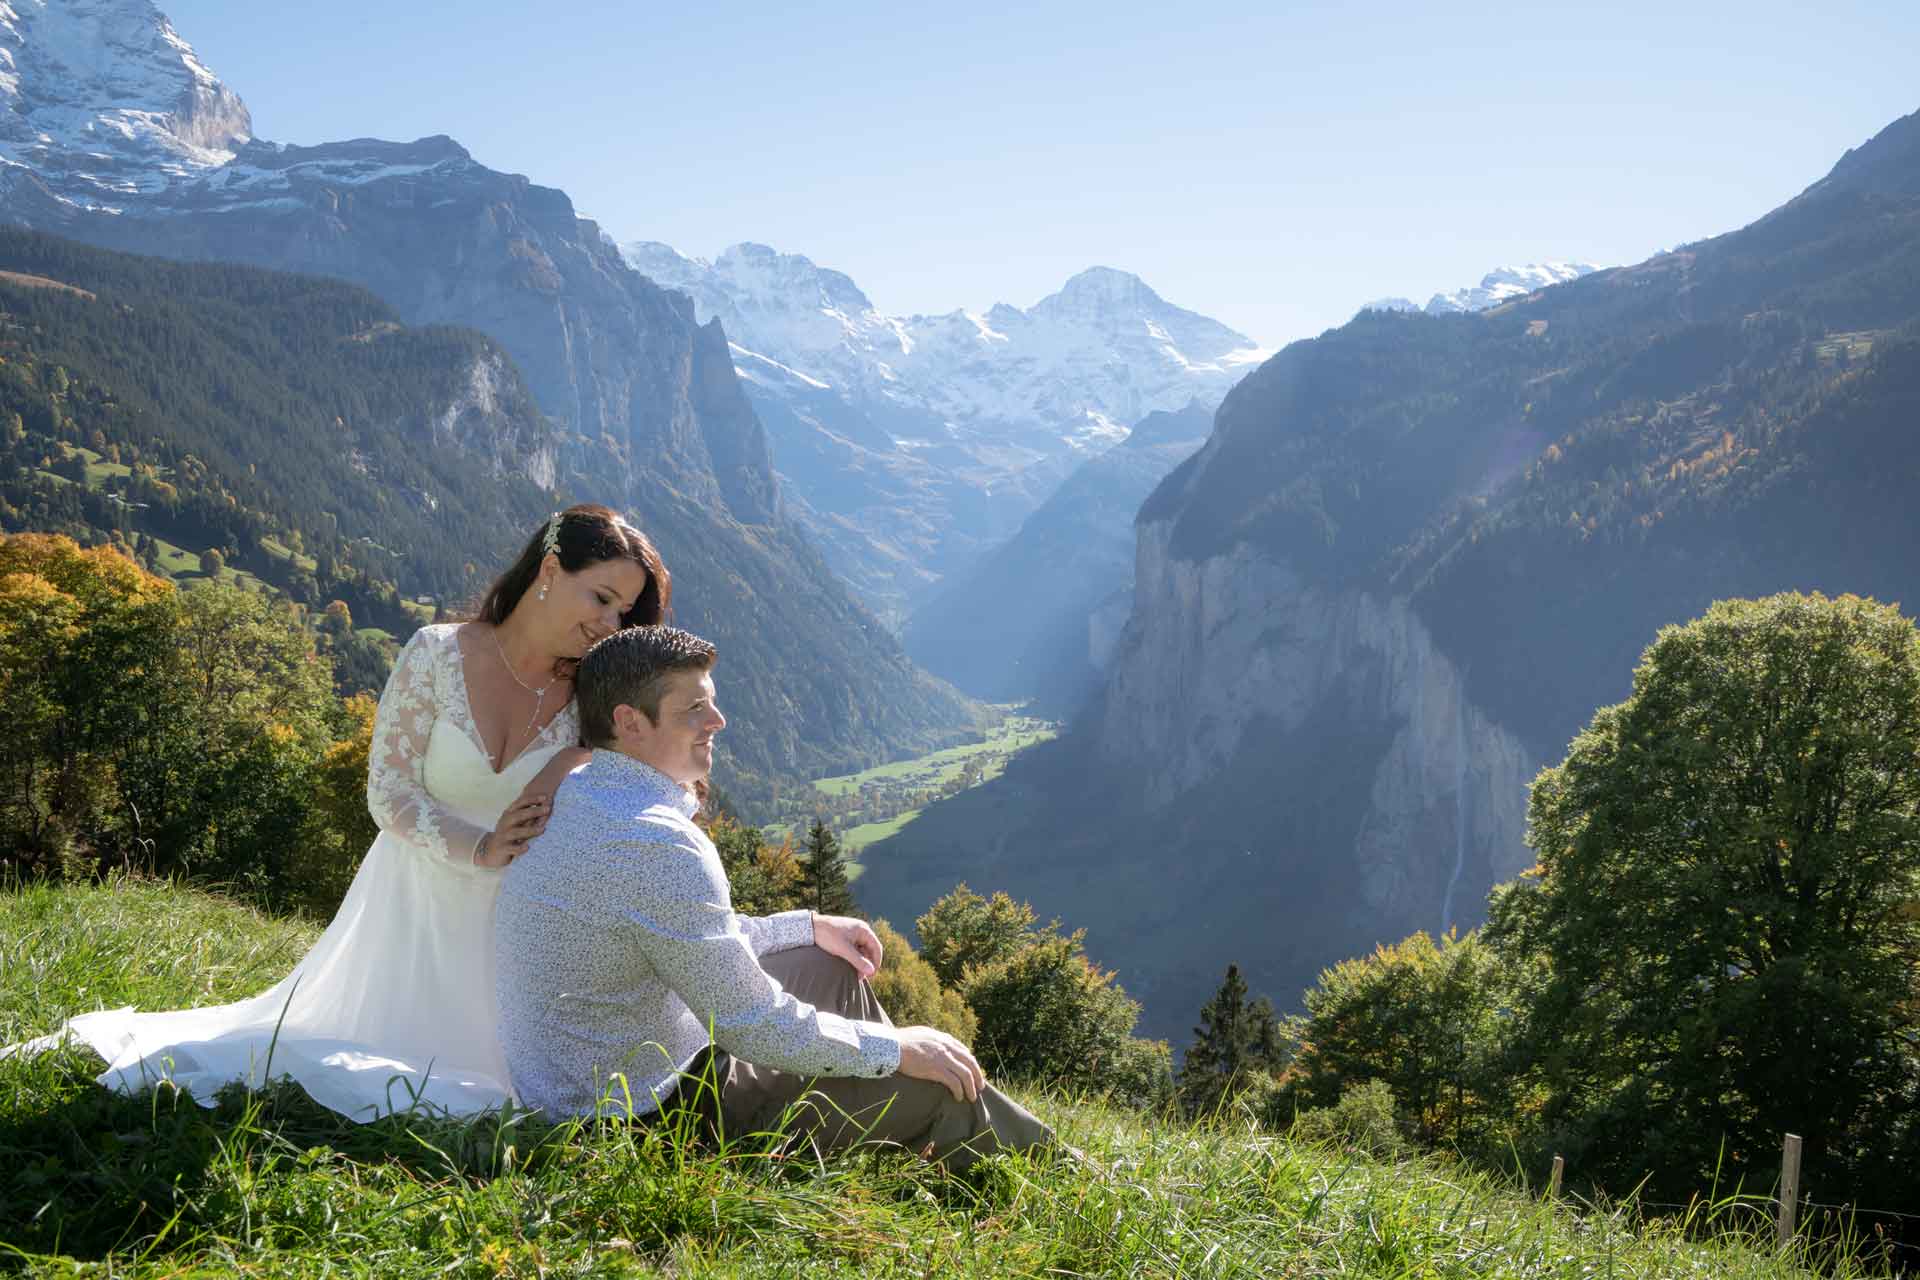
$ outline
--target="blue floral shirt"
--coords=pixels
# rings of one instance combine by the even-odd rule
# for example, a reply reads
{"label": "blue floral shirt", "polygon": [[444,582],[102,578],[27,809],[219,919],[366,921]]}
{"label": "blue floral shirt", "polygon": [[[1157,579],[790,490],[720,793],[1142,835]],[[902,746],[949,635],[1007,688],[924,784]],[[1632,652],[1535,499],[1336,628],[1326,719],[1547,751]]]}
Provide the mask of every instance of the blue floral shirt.
{"label": "blue floral shirt", "polygon": [[617,1110],[630,1095],[635,1113],[652,1112],[673,1090],[677,1073],[710,1041],[747,1062],[810,1076],[886,1077],[897,1071],[901,1047],[893,1029],[820,1010],[793,997],[762,969],[758,956],[813,943],[811,913],[801,910],[756,919],[735,914],[717,850],[692,820],[695,805],[684,789],[649,765],[602,748],[558,788],[547,829],[503,874],[495,924],[497,1003],[501,1038],[515,1091],[523,1103],[554,1115],[592,1113],[610,1093]]}

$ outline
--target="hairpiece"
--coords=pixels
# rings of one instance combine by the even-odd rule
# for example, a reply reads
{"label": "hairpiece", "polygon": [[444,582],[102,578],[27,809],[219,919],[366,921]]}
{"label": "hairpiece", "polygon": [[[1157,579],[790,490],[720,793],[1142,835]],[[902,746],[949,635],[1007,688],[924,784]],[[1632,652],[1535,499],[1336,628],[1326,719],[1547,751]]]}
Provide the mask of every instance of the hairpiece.
{"label": "hairpiece", "polygon": [[544,554],[559,554],[559,532],[561,520],[561,513],[555,511],[545,526],[542,545]]}

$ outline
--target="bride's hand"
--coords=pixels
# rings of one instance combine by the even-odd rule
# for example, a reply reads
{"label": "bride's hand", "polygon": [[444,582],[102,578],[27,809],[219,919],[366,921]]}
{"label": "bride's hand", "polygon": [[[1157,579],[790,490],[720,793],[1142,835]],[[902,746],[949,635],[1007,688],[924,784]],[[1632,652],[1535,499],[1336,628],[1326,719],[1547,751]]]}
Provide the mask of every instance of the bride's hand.
{"label": "bride's hand", "polygon": [[529,842],[544,830],[550,811],[550,798],[544,794],[524,794],[502,814],[497,827],[483,838],[483,843],[474,860],[476,865],[491,868],[503,868],[524,852]]}
{"label": "bride's hand", "polygon": [[485,847],[475,856],[475,865],[498,868],[507,866],[524,851],[529,843],[543,832],[551,812],[552,797],[564,777],[591,759],[591,752],[583,748],[568,748],[560,750],[525,787],[519,796],[502,815],[499,826],[485,838]]}

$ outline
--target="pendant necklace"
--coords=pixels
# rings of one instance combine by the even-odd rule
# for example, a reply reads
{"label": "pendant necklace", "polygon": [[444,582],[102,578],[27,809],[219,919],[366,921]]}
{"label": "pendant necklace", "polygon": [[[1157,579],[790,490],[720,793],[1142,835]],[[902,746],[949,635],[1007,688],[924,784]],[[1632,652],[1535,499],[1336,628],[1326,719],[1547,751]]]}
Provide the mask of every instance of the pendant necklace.
{"label": "pendant necklace", "polygon": [[[529,685],[521,679],[507,656],[499,639],[499,628],[496,623],[492,631],[494,643],[502,664],[508,672],[511,679],[525,691],[534,695],[536,699],[532,713],[523,731],[531,740],[534,728],[539,719],[543,705],[545,693],[557,682],[557,678],[538,688]],[[505,762],[507,748],[510,744],[510,739],[503,744],[495,765],[496,770]]]}

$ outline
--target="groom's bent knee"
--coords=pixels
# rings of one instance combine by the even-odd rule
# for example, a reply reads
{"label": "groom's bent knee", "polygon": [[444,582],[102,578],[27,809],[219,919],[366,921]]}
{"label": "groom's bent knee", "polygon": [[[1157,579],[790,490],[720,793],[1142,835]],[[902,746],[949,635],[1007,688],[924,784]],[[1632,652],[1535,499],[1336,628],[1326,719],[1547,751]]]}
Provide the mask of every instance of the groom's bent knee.
{"label": "groom's bent knee", "polygon": [[890,1025],[890,1020],[869,986],[848,962],[812,944],[772,953],[759,958],[762,969],[792,995],[804,1002],[854,1020],[879,1022]]}

